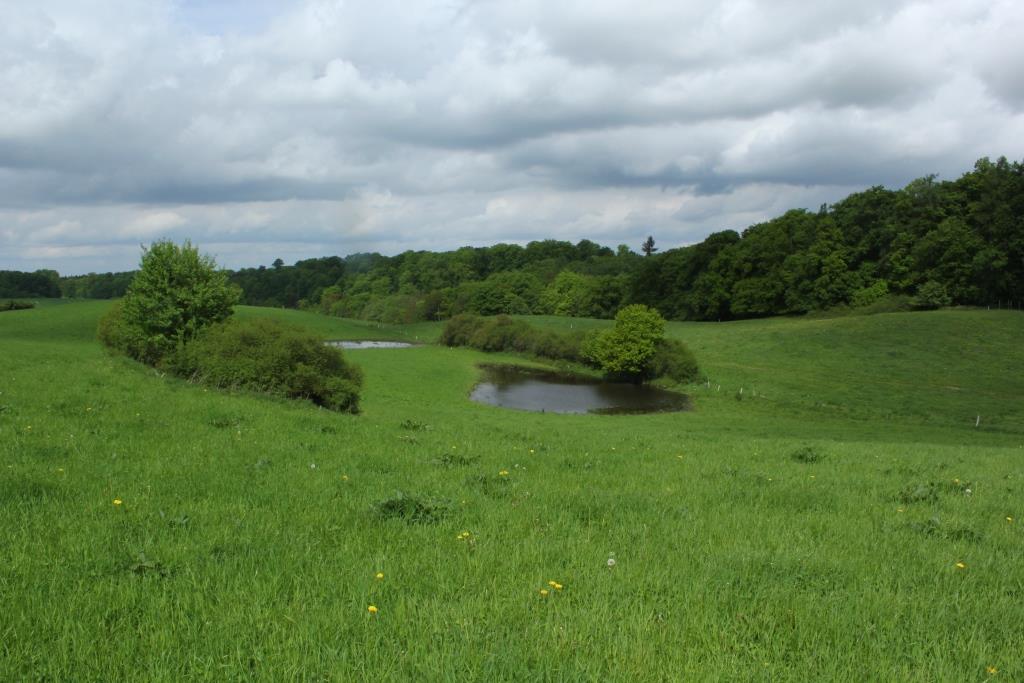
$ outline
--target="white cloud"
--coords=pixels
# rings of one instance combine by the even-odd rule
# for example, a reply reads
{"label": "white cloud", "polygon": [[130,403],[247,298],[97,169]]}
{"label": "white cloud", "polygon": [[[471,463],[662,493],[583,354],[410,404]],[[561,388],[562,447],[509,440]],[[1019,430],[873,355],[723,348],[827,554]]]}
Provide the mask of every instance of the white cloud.
{"label": "white cloud", "polygon": [[1024,93],[1019,72],[1024,12],[1019,3],[942,0],[938,2],[644,2],[380,2],[316,0],[301,3],[98,0],[44,0],[37,3],[6,3],[0,11],[0,268],[125,269],[137,264],[139,244],[163,236],[216,246],[221,259],[233,266],[362,250],[398,251],[551,237],[634,243],[651,232],[665,246],[697,241],[713,229],[742,228],[793,206],[816,206],[872,184],[899,185],[928,172],[955,178],[982,155],[1024,157]]}

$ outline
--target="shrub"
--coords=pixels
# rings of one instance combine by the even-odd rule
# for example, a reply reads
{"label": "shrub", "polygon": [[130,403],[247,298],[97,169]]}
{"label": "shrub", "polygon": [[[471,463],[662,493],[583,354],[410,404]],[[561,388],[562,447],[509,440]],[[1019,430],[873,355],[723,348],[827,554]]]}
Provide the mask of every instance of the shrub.
{"label": "shrub", "polygon": [[494,318],[488,319],[478,326],[469,340],[469,346],[485,351],[507,351],[526,352],[530,350],[532,330],[528,324],[513,319],[506,315],[500,315]]}
{"label": "shrub", "polygon": [[239,289],[228,282],[227,275],[217,268],[212,258],[201,254],[188,242],[181,246],[164,240],[155,242],[144,252],[140,268],[120,305],[111,310],[101,323],[100,338],[113,347],[147,364],[156,365],[163,357],[194,337],[206,326],[227,319],[239,297]]}
{"label": "shrub", "polygon": [[[579,331],[563,334],[534,328],[525,322],[502,315],[488,318],[463,313],[448,320],[440,336],[440,343],[449,346],[467,346],[488,352],[507,351],[532,354],[547,359],[589,364],[604,370],[610,377],[638,381],[664,377],[683,384],[695,380],[698,375],[697,361],[683,342],[655,337],[663,331],[664,321],[657,312],[644,306],[631,306],[619,313],[627,324],[599,333],[584,333]],[[612,362],[627,358],[639,360],[635,370],[633,365],[620,367]]]}
{"label": "shrub", "polygon": [[687,383],[695,381],[698,377],[699,371],[695,356],[684,343],[673,339],[662,339],[656,344],[655,353],[650,359],[646,372],[650,378],[667,378],[679,383]]}
{"label": "shrub", "polygon": [[25,310],[34,308],[36,306],[33,302],[13,300],[7,300],[9,301],[0,302],[0,311]]}
{"label": "shrub", "polygon": [[463,313],[453,317],[448,320],[442,330],[439,340],[441,344],[448,346],[468,346],[471,338],[476,330],[482,324],[483,319],[477,316],[470,314]]}
{"label": "shrub", "polygon": [[357,413],[362,376],[358,368],[347,363],[339,350],[328,346],[304,329],[269,319],[229,321],[207,327],[190,343],[180,345],[164,364],[167,369],[181,377],[222,388],[251,390],[289,398],[306,399],[328,409],[344,412]]}
{"label": "shrub", "polygon": [[655,354],[659,342],[663,341],[665,321],[656,310],[641,304],[635,304],[622,308],[616,316],[615,326],[590,339],[584,349],[584,356],[608,375],[619,376],[637,381],[650,375],[649,366],[652,358]]}
{"label": "shrub", "polygon": [[855,307],[863,307],[871,305],[878,301],[887,295],[889,291],[888,281],[880,279],[875,281],[872,285],[859,289],[852,293],[851,304]]}
{"label": "shrub", "polygon": [[931,280],[921,285],[918,289],[917,293],[912,302],[913,307],[920,310],[932,310],[950,305],[951,299],[945,287],[941,283]]}

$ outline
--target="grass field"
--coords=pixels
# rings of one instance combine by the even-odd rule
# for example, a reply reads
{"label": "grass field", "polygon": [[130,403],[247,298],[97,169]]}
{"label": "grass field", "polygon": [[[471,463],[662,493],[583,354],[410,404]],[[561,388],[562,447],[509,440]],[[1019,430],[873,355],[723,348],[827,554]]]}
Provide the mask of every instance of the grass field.
{"label": "grass field", "polygon": [[[692,388],[694,412],[637,416],[553,415],[513,412],[467,401],[483,353],[437,347],[347,352],[366,374],[362,416],[336,415],[305,404],[204,390],[105,353],[94,339],[95,322],[109,304],[82,302],[0,313],[0,680],[500,680],[951,681],[1024,679],[1024,314],[966,311],[668,326],[696,352],[708,382]],[[242,316],[272,315],[307,325],[326,338],[431,340],[440,326],[382,327],[291,311],[241,308]],[[533,323],[556,328],[600,326],[603,322],[536,317]]]}

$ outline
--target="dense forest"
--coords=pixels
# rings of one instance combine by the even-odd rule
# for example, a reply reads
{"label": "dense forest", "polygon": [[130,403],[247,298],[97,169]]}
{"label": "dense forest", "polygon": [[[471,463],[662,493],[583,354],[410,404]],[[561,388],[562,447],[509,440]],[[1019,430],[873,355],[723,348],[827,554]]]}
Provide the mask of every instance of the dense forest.
{"label": "dense forest", "polygon": [[[242,288],[244,304],[312,308],[331,315],[395,322],[441,319],[460,314],[538,313],[611,318],[623,305],[642,303],[657,308],[667,319],[718,320],[801,313],[846,306],[863,307],[882,305],[929,308],[950,304],[999,305],[1024,299],[1024,163],[984,158],[958,180],[938,182],[935,176],[919,178],[898,191],[876,186],[814,211],[796,209],[740,232],[730,230],[714,233],[698,244],[659,252],[652,237],[639,246],[642,255],[621,244],[615,250],[584,239],[576,244],[550,240],[439,252],[409,251],[390,257],[374,253],[303,260],[289,267],[278,260],[271,266],[231,272],[231,280]],[[55,286],[63,296],[103,298],[122,295],[132,274],[124,273],[57,278],[51,270],[31,274],[0,272],[0,296],[54,296]]]}

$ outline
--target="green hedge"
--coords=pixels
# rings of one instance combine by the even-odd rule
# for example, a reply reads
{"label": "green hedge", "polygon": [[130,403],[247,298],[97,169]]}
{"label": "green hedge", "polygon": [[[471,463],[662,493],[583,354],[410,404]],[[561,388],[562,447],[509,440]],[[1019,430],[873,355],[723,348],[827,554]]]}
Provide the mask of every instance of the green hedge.
{"label": "green hedge", "polygon": [[348,364],[339,350],[325,345],[322,341],[302,328],[269,319],[231,320],[206,327],[191,341],[181,346],[166,358],[163,367],[175,374],[190,380],[221,388],[249,390],[289,398],[306,399],[328,409],[357,414],[362,376],[360,368]]}
{"label": "green hedge", "polygon": [[[578,332],[563,334],[536,329],[524,321],[505,316],[485,317],[468,314],[460,314],[448,320],[441,332],[439,343],[449,346],[465,346],[488,352],[502,351],[524,353],[544,358],[585,364],[600,369],[600,365],[583,352],[593,344],[598,335]],[[667,378],[679,383],[690,383],[698,378],[699,370],[695,357],[685,344],[676,340],[662,338],[654,343],[654,351],[641,373],[629,376],[613,374],[608,375],[615,380],[639,381],[662,378]]]}
{"label": "green hedge", "polygon": [[467,346],[488,352],[505,351],[531,354],[550,359],[583,362],[581,350],[585,337],[582,333],[562,334],[536,329],[525,322],[503,315],[492,317],[482,317],[469,314],[460,314],[447,321],[440,336],[440,343],[449,346]]}

